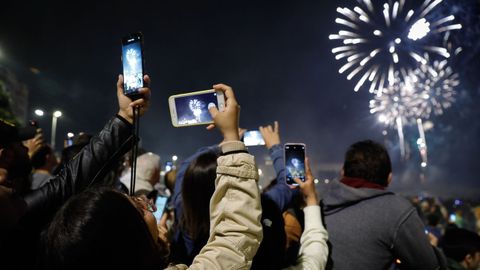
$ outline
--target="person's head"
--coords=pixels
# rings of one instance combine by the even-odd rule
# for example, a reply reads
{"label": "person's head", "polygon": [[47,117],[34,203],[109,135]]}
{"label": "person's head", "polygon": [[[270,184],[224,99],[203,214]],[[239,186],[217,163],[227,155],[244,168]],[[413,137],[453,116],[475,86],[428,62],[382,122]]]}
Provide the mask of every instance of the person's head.
{"label": "person's head", "polygon": [[176,168],[174,168],[172,169],[166,173],[164,177],[165,181],[165,185],[168,190],[172,193],[174,192],[176,179],[176,175],[177,171]]}
{"label": "person's head", "polygon": [[186,171],[184,177],[182,186],[183,216],[179,218],[181,225],[188,234],[195,240],[208,237],[210,221],[209,214],[209,207],[210,199],[215,189],[215,185],[217,162],[218,156],[214,153],[208,152],[199,156],[191,162]]}
{"label": "person's head", "polygon": [[54,153],[52,148],[48,145],[43,145],[33,154],[31,158],[32,166],[35,169],[44,169],[50,171],[54,169],[57,164],[57,160]]}
{"label": "person's head", "polygon": [[165,243],[158,238],[158,232],[154,216],[148,210],[145,204],[114,190],[105,188],[86,191],[73,197],[58,211],[53,220],[45,232],[42,241],[44,247],[43,266],[47,269],[94,269],[106,267],[108,269],[121,269],[125,268],[138,269],[156,269],[163,265],[163,257],[166,251]]}
{"label": "person's head", "polygon": [[392,176],[391,162],[387,150],[380,144],[370,140],[366,140],[355,143],[349,147],[345,155],[345,159],[343,167],[343,175],[346,177],[359,178],[384,186],[388,186]]}
{"label": "person's head", "polygon": [[0,168],[1,172],[0,179],[0,185],[1,185],[11,188],[16,192],[21,193],[29,189],[29,175],[31,171],[31,163],[28,154],[28,150],[21,141],[33,138],[35,134],[35,128],[31,127],[19,128],[8,122],[0,120]]}
{"label": "person's head", "polygon": [[137,175],[138,179],[143,179],[141,180],[147,181],[153,186],[159,181],[160,177],[160,156],[150,152],[144,154],[137,157]]}
{"label": "person's head", "polygon": [[446,231],[444,236],[440,242],[440,246],[444,252],[447,257],[452,259],[463,265],[467,270],[476,270],[480,265],[480,236],[473,232],[463,229],[455,228],[451,228]]}

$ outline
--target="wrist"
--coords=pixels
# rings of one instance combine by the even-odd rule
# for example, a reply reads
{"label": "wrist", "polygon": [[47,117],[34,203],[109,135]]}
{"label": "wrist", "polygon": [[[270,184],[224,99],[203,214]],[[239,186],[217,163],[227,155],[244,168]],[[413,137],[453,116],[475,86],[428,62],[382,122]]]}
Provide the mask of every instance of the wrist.
{"label": "wrist", "polygon": [[117,114],[125,120],[131,124],[133,124],[133,119],[123,110],[119,110],[119,112]]}
{"label": "wrist", "polygon": [[307,206],[313,205],[317,205],[319,204],[319,200],[318,200],[316,195],[311,195],[309,196],[305,196],[305,198],[304,199]]}
{"label": "wrist", "polygon": [[238,141],[240,140],[238,132],[225,132],[224,135],[224,139],[225,143],[227,141]]}

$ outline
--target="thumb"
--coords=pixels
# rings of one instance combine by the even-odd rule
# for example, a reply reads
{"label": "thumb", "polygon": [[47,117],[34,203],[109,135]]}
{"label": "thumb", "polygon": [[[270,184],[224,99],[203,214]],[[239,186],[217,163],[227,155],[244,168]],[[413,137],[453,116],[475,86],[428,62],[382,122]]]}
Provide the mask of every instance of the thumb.
{"label": "thumb", "polygon": [[119,96],[123,94],[123,75],[119,75],[118,77],[117,84],[117,93]]}
{"label": "thumb", "polygon": [[213,103],[209,103],[208,105],[208,109],[213,119],[215,119],[216,116],[218,112],[218,110],[215,104]]}
{"label": "thumb", "polygon": [[294,178],[293,180],[300,186],[304,183],[298,178]]}

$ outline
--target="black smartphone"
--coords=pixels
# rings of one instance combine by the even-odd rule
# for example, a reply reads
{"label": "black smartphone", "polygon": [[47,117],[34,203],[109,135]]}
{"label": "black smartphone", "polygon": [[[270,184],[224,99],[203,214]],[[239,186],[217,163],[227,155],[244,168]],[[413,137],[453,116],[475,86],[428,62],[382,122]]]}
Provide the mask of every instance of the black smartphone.
{"label": "black smartphone", "polygon": [[144,79],[144,69],[143,46],[143,35],[139,32],[137,33],[133,33],[126,36],[122,39],[122,62],[123,66],[124,88],[124,94],[132,99],[136,99],[140,97],[139,89],[145,86]]}
{"label": "black smartphone", "polygon": [[298,185],[294,180],[294,178],[299,178],[302,182],[305,181],[305,175],[306,171],[305,166],[305,159],[306,145],[302,143],[286,143],[284,146],[284,155],[286,175],[286,184],[294,186]]}

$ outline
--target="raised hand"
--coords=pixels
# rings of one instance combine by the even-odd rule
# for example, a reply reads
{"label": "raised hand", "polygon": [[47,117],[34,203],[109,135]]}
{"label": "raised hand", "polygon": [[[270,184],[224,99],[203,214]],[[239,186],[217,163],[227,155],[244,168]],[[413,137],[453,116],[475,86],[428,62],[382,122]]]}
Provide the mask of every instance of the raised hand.
{"label": "raised hand", "polygon": [[239,121],[240,107],[237,102],[232,89],[230,86],[223,84],[217,84],[213,86],[214,89],[224,91],[225,100],[225,111],[218,111],[215,105],[209,103],[209,111],[213,119],[214,123],[208,126],[207,129],[212,130],[215,126],[219,129],[223,136],[225,141],[238,141],[240,137],[239,136]]}
{"label": "raised hand", "polygon": [[127,120],[128,122],[133,123],[133,107],[140,107],[139,113],[141,117],[148,109],[150,103],[151,91],[149,87],[151,81],[148,75],[144,75],[144,80],[146,87],[140,88],[139,93],[142,97],[134,101],[133,101],[128,97],[123,94],[124,90],[123,80],[123,76],[119,75],[117,82],[117,93],[119,108],[118,114]]}
{"label": "raised hand", "polygon": [[270,149],[273,145],[280,144],[279,125],[277,121],[274,122],[274,128],[270,125],[266,126],[260,126],[259,129],[260,133],[261,133],[264,140],[267,148]]}
{"label": "raised hand", "polygon": [[304,197],[304,200],[307,206],[312,205],[317,205],[320,203],[319,202],[314,182],[314,179],[312,175],[310,167],[308,158],[305,159],[306,173],[306,178],[304,183],[300,179],[296,178],[294,180],[299,186],[302,193]]}

